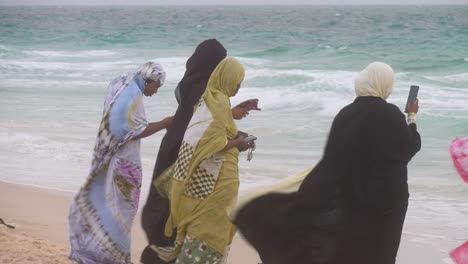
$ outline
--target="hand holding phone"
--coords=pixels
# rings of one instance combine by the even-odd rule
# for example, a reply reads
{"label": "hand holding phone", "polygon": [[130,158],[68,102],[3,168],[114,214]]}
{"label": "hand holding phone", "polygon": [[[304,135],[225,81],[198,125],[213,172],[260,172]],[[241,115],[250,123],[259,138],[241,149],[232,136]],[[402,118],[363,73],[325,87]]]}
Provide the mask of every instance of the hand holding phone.
{"label": "hand holding phone", "polygon": [[412,85],[410,88],[410,90],[407,101],[405,109],[406,114],[407,113],[412,113],[410,112],[417,113],[418,111],[418,102],[417,97],[419,89],[419,86]]}
{"label": "hand holding phone", "polygon": [[256,140],[258,138],[252,135],[250,135],[244,138],[244,142],[249,143]]}

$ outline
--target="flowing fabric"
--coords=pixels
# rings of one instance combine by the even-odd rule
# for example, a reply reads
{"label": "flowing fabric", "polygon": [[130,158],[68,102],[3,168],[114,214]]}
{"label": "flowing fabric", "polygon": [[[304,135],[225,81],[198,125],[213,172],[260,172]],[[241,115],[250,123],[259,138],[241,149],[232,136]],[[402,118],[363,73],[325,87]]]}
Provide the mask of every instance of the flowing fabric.
{"label": "flowing fabric", "polygon": [[[449,150],[455,167],[457,171],[464,181],[468,183],[468,138],[458,138],[454,139],[450,145]],[[467,241],[449,253],[451,257],[455,262],[457,264],[468,264],[468,241]]]}
{"label": "flowing fabric", "polygon": [[449,148],[452,159],[455,167],[461,178],[466,182],[468,182],[468,138],[457,138],[450,144],[450,148]]}
{"label": "flowing fabric", "polygon": [[286,177],[275,183],[269,185],[254,189],[250,191],[240,198],[231,214],[231,219],[234,221],[237,215],[242,208],[254,200],[262,196],[273,193],[281,193],[285,194],[297,192],[297,191],[307,175],[313,170],[314,166],[313,166],[299,173]]}
{"label": "flowing fabric", "polygon": [[416,128],[416,124],[407,124],[403,113],[394,105],[388,103],[384,100],[390,91],[393,80],[393,72],[383,65],[371,66],[357,77],[356,94],[372,94],[372,96],[358,96],[355,101],[342,109],[334,119],[322,158],[302,182],[297,192],[287,193],[268,193],[248,202],[237,211],[235,222],[245,239],[255,247],[264,263],[273,264],[305,263],[318,264],[339,264],[348,263],[371,264],[394,264],[400,241],[402,229],[408,204],[407,165],[411,158],[421,149],[421,140]]}
{"label": "flowing fabric", "polygon": [[[198,45],[193,54],[187,61],[186,66],[186,72],[176,88],[176,98],[179,104],[172,123],[168,128],[161,142],[151,182],[159,180],[165,179],[167,184],[171,182],[166,180],[171,179],[173,168],[186,130],[194,111],[194,107],[204,92],[210,76],[220,61],[226,57],[226,49],[215,39],[210,39],[204,41]],[[169,214],[169,205],[168,196],[166,191],[169,187],[165,186],[162,193],[156,189],[154,185],[150,185],[149,195],[142,212],[142,226],[148,239],[149,246],[142,252],[141,262],[154,264],[160,256],[155,255],[153,248],[158,247],[173,246],[175,237],[166,237],[164,234],[165,225]],[[166,178],[163,174],[169,174]]]}
{"label": "flowing fabric", "polygon": [[211,76],[206,89],[189,124],[182,143],[175,166],[172,187],[170,193],[170,215],[167,222],[165,232],[167,236],[171,236],[174,229],[177,229],[176,240],[176,247],[172,258],[178,255],[186,235],[203,242],[221,254],[231,242],[236,230],[229,218],[228,213],[233,207],[237,198],[239,184],[238,173],[238,149],[235,147],[223,152],[229,138],[234,139],[238,132],[231,113],[229,98],[235,94],[244,76],[244,68],[235,58],[225,58],[216,68]]}
{"label": "flowing fabric", "polygon": [[468,264],[468,241],[458,247],[452,251],[450,253],[451,258],[455,261],[456,264]]}
{"label": "flowing fabric", "polygon": [[189,235],[187,235],[184,241],[181,251],[174,264],[188,264],[193,263],[214,264],[218,264],[222,263],[223,259],[223,255],[218,252],[212,248],[202,241],[195,239]]}
{"label": "flowing fabric", "polygon": [[138,207],[142,174],[140,155],[140,140],[136,138],[148,125],[142,103],[145,79],[160,81],[160,85],[164,84],[165,74],[161,65],[155,62],[148,62],[132,72],[122,75],[110,82],[105,100],[103,116],[96,141],[91,169],[86,182],[75,197],[71,206],[69,218],[69,235],[71,246],[70,259],[82,264],[107,263],[131,263],[130,252],[130,234],[132,223]]}

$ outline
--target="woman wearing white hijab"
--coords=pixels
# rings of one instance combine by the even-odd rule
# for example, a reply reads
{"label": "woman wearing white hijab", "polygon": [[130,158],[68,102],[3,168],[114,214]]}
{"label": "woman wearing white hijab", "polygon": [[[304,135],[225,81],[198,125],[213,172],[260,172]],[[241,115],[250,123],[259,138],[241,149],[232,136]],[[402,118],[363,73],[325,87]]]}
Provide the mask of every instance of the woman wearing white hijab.
{"label": "woman wearing white hijab", "polygon": [[270,192],[242,205],[236,212],[235,221],[241,233],[258,251],[264,264],[304,263],[337,264],[394,264],[399,244],[408,202],[407,165],[411,158],[419,151],[421,144],[415,123],[415,114],[418,109],[417,101],[410,106],[409,126],[402,112],[395,105],[385,102],[393,90],[394,74],[392,68],[384,63],[375,62],[371,64],[358,75],[355,84],[356,98],[354,102],[342,109],[334,119],[323,155],[320,161],[305,177],[297,192],[286,193],[279,190]]}
{"label": "woman wearing white hijab", "polygon": [[[355,81],[355,89],[357,97],[355,102],[343,109],[336,119],[353,119],[346,127],[356,132],[355,144],[356,150],[353,155],[359,154],[353,159],[352,169],[349,174],[344,177],[343,192],[344,239],[340,251],[341,260],[337,263],[366,263],[394,264],[399,246],[403,225],[408,205],[407,165],[411,158],[421,149],[421,140],[416,127],[416,114],[418,110],[418,100],[409,106],[407,122],[404,115],[396,106],[385,101],[393,91],[394,73],[389,65],[379,62],[375,62],[368,65],[358,76]],[[362,126],[357,129],[356,125]]]}
{"label": "woman wearing white hijab", "polygon": [[144,64],[135,70],[117,77],[109,84],[105,101],[103,115],[96,141],[91,168],[86,181],[75,197],[72,203],[69,216],[69,235],[71,246],[70,259],[81,264],[101,264],[105,263],[122,264],[132,264],[130,253],[130,236],[132,223],[138,208],[142,178],[142,173],[140,153],[140,139],[151,135],[170,126],[173,117],[167,117],[159,122],[147,123],[143,102],[143,96],[151,96],[156,93],[165,81],[165,72],[159,63],[151,61]]}

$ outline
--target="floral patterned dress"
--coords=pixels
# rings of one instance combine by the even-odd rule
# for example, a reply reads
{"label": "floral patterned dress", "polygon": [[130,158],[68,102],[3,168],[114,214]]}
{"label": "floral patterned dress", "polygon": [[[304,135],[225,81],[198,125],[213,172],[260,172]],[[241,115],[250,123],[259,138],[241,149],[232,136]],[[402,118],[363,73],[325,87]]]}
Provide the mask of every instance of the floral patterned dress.
{"label": "floral patterned dress", "polygon": [[138,208],[142,175],[140,155],[140,141],[137,136],[148,126],[142,101],[145,80],[149,78],[153,80],[159,80],[162,84],[164,80],[164,73],[158,63],[148,62],[135,71],[121,76],[110,83],[104,106],[104,112],[95,146],[93,160],[90,172],[86,182],[75,197],[71,206],[69,218],[69,235],[71,246],[70,259],[82,264],[127,264],[131,263],[130,250],[130,237],[131,227]]}

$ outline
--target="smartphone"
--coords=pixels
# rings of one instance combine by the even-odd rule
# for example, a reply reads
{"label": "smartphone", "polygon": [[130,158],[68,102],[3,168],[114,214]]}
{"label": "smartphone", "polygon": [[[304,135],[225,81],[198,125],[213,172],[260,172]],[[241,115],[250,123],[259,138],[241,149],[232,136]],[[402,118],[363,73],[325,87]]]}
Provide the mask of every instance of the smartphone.
{"label": "smartphone", "polygon": [[249,136],[245,138],[244,137],[244,142],[248,143],[257,139],[258,138],[252,135]]}
{"label": "smartphone", "polygon": [[419,86],[413,85],[411,85],[407,101],[405,109],[405,112],[408,112],[408,108],[410,104],[414,103],[416,101],[419,89]]}
{"label": "smartphone", "polygon": [[239,136],[243,136],[245,138],[249,137],[248,136],[248,134],[244,132],[240,131],[238,131],[238,133],[236,137],[237,139]]}

